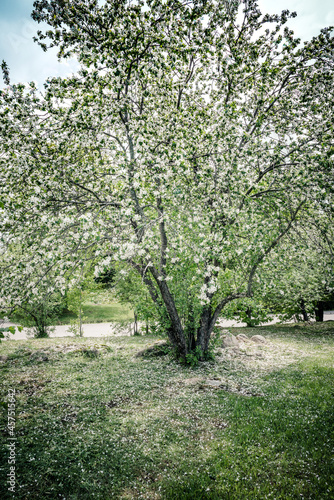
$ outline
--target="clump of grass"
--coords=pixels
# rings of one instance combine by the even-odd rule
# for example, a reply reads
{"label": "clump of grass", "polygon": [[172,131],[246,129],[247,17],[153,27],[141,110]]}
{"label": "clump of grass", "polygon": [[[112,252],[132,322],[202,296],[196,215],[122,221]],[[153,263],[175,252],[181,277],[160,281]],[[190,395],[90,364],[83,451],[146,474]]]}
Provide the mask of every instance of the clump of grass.
{"label": "clump of grass", "polygon": [[[333,446],[334,380],[333,359],[334,347],[333,324],[328,323],[295,329],[284,325],[240,330],[250,336],[259,333],[271,342],[264,346],[246,345],[239,350],[228,349],[218,352],[215,362],[200,363],[198,367],[191,369],[177,364],[171,354],[146,357],[136,355],[156,342],[156,337],[123,337],[96,339],[33,339],[26,341],[9,341],[1,344],[3,381],[0,400],[6,402],[8,387],[16,389],[16,468],[17,486],[15,498],[146,499],[262,499],[333,498]],[[0,498],[11,498],[6,484],[8,449],[1,445]],[[3,429],[7,422],[7,407],[1,404],[0,409]],[[38,352],[48,357],[48,362],[40,362]],[[4,432],[0,437],[5,446],[9,436]],[[81,355],[95,350],[98,356]]]}

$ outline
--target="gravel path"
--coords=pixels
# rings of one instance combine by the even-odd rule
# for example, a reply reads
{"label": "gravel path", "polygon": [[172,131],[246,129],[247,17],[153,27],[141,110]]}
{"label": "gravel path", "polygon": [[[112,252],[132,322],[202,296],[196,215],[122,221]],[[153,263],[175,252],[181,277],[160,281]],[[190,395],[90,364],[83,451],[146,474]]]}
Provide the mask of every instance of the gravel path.
{"label": "gravel path", "polygon": [[[92,324],[83,324],[83,337],[90,337],[119,336],[125,335],[130,336],[133,332],[133,324],[131,324],[125,328],[120,328],[120,325],[109,323],[96,323]],[[58,325],[54,327],[54,330],[49,337],[62,337],[75,336],[68,331],[70,325]],[[28,328],[24,328],[21,332],[16,331],[14,335],[9,334],[9,338],[12,340],[19,340],[26,339],[30,337]],[[238,327],[246,326],[245,323],[238,322],[231,320],[226,320],[222,319],[218,321],[218,325],[224,328],[235,326],[240,326]],[[324,320],[334,320],[334,311],[326,311],[324,314]],[[279,320],[275,319],[272,321],[262,325],[268,325],[276,323]],[[6,323],[1,326],[9,326],[11,325],[16,326],[12,323]]]}
{"label": "gravel path", "polygon": [[[83,337],[96,337],[113,336],[130,335],[133,331],[133,324],[126,328],[120,328],[120,326],[116,324],[108,323],[95,323],[91,324],[83,324]],[[50,337],[71,337],[75,335],[69,331],[70,325],[58,325],[51,328],[55,329],[50,333]],[[31,338],[31,333],[28,328],[23,328],[22,332],[16,331],[14,335],[9,334],[9,338],[12,340],[20,340],[24,339]],[[6,323],[2,326],[16,326],[12,323]]]}

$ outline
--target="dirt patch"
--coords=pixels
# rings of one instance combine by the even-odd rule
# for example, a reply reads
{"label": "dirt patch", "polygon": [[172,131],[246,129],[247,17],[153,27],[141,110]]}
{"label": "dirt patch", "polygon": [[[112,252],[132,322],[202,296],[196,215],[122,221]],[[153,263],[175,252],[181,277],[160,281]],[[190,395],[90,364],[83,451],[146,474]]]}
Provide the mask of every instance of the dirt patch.
{"label": "dirt patch", "polygon": [[236,382],[230,380],[222,379],[209,379],[199,386],[199,389],[213,389],[222,390],[227,392],[249,397],[262,397],[263,394],[255,390],[253,390],[248,387]]}
{"label": "dirt patch", "polygon": [[18,383],[18,392],[20,392],[28,396],[31,396],[40,391],[44,389],[47,384],[51,382],[51,380],[34,380],[27,378],[22,378]]}
{"label": "dirt patch", "polygon": [[202,378],[197,377],[194,377],[186,379],[183,380],[183,384],[187,386],[191,386],[199,384],[202,380]]}
{"label": "dirt patch", "polygon": [[170,353],[172,349],[169,343],[165,342],[158,342],[153,345],[140,351],[135,354],[135,357],[142,357],[147,358],[164,356],[170,354]]}
{"label": "dirt patch", "polygon": [[101,403],[106,407],[109,408],[111,408],[119,407],[131,401],[131,398],[126,396],[116,395],[118,396],[113,397],[110,401]]}

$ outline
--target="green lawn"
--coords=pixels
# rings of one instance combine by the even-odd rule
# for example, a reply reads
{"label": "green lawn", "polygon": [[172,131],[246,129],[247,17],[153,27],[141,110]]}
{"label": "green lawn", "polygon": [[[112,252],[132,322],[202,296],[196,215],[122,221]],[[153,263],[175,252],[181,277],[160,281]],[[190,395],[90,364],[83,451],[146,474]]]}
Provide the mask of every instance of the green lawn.
{"label": "green lawn", "polygon": [[[117,322],[129,321],[133,321],[134,317],[133,312],[128,306],[118,303],[119,302],[101,303],[88,302],[83,305],[83,314],[85,323]],[[57,324],[69,324],[71,320],[75,319],[76,315],[66,310],[58,319]]]}
{"label": "green lawn", "polygon": [[[134,317],[133,311],[128,305],[113,301],[104,300],[103,293],[97,296],[95,301],[88,302],[83,305],[83,318],[85,323],[119,322],[124,322],[133,321]],[[67,325],[78,317],[75,313],[65,310],[60,314],[54,324],[63,325]],[[12,314],[9,320],[19,324],[26,325],[25,321],[18,311],[18,312]]]}
{"label": "green lawn", "polygon": [[[65,338],[2,342],[0,346],[2,379],[1,400],[6,401],[9,387],[16,390],[16,498],[21,499],[173,499],[178,500],[223,499],[332,499],[334,495],[334,465],[333,461],[334,427],[334,321],[300,328],[277,326],[232,330],[252,335],[256,333],[264,336],[271,342],[265,345],[246,344],[239,349],[217,349],[215,362],[207,362],[194,369],[179,366],[169,354],[157,356],[135,357],[137,352],[154,343],[158,339],[150,337],[119,337],[95,339]],[[8,471],[8,448],[1,446],[0,498],[10,498],[5,482]],[[9,443],[6,430],[7,409],[2,405],[2,443]]]}

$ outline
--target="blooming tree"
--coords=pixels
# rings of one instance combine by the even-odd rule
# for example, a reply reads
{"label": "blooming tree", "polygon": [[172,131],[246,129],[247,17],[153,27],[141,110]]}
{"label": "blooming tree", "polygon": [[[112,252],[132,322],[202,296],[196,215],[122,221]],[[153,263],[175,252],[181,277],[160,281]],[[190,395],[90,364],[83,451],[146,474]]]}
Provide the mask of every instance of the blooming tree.
{"label": "blooming tree", "polygon": [[307,212],[300,218],[272,251],[257,273],[253,282],[253,296],[230,303],[223,311],[223,316],[229,318],[236,318],[247,323],[247,327],[271,320],[273,314],[278,314],[282,320],[287,320],[293,317],[307,321],[315,317],[317,321],[323,321],[325,307],[332,308],[334,295],[334,202],[333,165],[327,165],[327,169],[320,171],[321,183],[321,189],[314,191],[315,197],[314,202]]}
{"label": "blooming tree", "polygon": [[1,93],[1,245],[2,293],[11,302],[21,300],[23,282],[26,296],[34,296],[51,272],[56,289],[64,289],[67,274],[89,259],[99,259],[97,274],[116,261],[122,263],[124,274],[130,268],[139,274],[155,305],[165,310],[169,338],[182,358],[196,349],[205,356],[213,328],[224,306],[235,299],[252,295],[252,284],[258,269],[295,223],[321,196],[321,159],[331,157],[333,145],[333,41],[330,28],[323,29],[319,36],[302,46],[285,24],[293,14],[262,15],[255,0],[166,0],[106,1],[102,4],[96,0],[36,0],[32,19],[49,24],[47,32],[38,31],[36,39],[44,50],[57,45],[60,59],[75,55],[81,64],[80,74],[64,79],[50,79],[40,94],[33,84],[10,86],[8,68],[3,64],[7,86]]}
{"label": "blooming tree", "polygon": [[289,235],[287,235],[281,246],[273,251],[269,262],[265,263],[258,275],[258,287],[262,302],[266,302],[275,312],[281,314],[283,319],[289,319],[293,316],[307,321],[315,316],[319,320],[323,321],[323,314],[318,316],[318,310],[326,301],[330,303],[334,296],[334,253],[333,214],[328,213],[323,217],[319,217],[315,225],[309,218],[306,224],[297,224]]}

